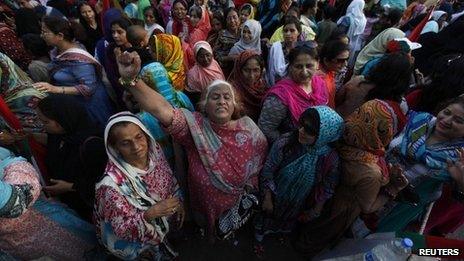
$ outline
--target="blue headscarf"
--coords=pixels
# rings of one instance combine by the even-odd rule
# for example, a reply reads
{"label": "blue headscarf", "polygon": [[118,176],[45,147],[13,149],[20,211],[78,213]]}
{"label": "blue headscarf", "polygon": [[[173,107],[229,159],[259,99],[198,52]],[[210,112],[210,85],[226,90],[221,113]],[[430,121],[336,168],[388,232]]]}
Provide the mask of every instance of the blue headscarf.
{"label": "blue headscarf", "polygon": [[8,201],[10,198],[12,194],[12,186],[9,184],[3,181],[4,175],[4,171],[6,167],[13,163],[21,161],[26,161],[24,158],[20,157],[15,157],[13,153],[7,149],[2,147],[0,147],[0,209],[2,209]]}
{"label": "blue headscarf", "polygon": [[307,152],[280,170],[278,175],[276,175],[276,182],[277,186],[276,199],[277,204],[283,206],[278,208],[280,213],[275,213],[276,217],[285,220],[295,215],[299,212],[300,208],[305,201],[313,186],[316,175],[317,175],[318,163],[319,158],[328,154],[331,150],[329,143],[336,141],[341,137],[344,127],[344,122],[342,117],[332,109],[326,106],[311,107],[319,112],[320,124],[319,134],[316,141],[313,145],[307,146]]}

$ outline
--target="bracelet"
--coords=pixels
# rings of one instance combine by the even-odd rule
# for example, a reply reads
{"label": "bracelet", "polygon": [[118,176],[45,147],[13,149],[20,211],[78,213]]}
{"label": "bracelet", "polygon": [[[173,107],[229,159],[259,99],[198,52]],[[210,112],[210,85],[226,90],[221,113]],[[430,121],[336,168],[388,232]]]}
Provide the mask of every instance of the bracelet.
{"label": "bracelet", "polygon": [[130,88],[135,87],[136,84],[140,78],[139,76],[134,77],[136,78],[131,79],[127,80],[129,79],[123,79],[121,76],[118,81],[119,81],[119,85],[120,83],[123,87]]}

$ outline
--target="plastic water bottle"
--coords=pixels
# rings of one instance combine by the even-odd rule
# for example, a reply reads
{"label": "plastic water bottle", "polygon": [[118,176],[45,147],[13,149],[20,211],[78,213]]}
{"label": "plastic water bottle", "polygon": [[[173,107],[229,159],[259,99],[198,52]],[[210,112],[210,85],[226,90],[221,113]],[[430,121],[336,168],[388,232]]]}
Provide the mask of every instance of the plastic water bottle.
{"label": "plastic water bottle", "polygon": [[322,259],[320,260],[341,261],[405,261],[410,255],[413,244],[412,240],[408,238],[402,239],[394,239],[383,244],[378,245],[366,252],[353,255],[326,259]]}
{"label": "plastic water bottle", "polygon": [[[389,242],[389,243],[377,246],[367,253],[366,252],[366,257],[369,252],[372,252],[373,259],[369,260],[375,261],[379,260],[380,261],[388,261],[393,260],[402,261],[407,260],[411,253],[411,249],[413,245],[412,239],[405,238],[401,240],[396,239]],[[365,258],[366,261],[369,259]]]}

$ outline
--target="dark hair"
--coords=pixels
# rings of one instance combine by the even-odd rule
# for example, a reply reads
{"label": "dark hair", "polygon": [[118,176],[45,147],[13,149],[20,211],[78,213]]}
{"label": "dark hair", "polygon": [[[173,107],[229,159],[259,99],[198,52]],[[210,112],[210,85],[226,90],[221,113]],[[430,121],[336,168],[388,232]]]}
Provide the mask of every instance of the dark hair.
{"label": "dark hair", "polygon": [[172,9],[174,9],[174,6],[178,3],[179,3],[184,6],[185,9],[188,10],[188,5],[186,1],[184,0],[175,0],[172,5]]}
{"label": "dark hair", "polygon": [[328,4],[323,7],[322,12],[324,19],[329,19],[333,21],[335,17],[336,9]]}
{"label": "dark hair", "polygon": [[133,25],[129,27],[128,27],[126,31],[126,37],[128,41],[131,45],[135,47],[139,47],[140,42],[144,40],[142,36],[142,39],[138,33],[138,32],[143,30],[143,31],[145,30],[143,26],[139,25]]}
{"label": "dark hair", "polygon": [[112,22],[111,23],[111,27],[113,27],[113,25],[118,25],[123,29],[124,29],[126,32],[128,28],[132,25],[131,21],[125,18],[121,18],[116,20]]}
{"label": "dark hair", "polygon": [[444,106],[441,108],[439,109],[441,110],[445,108],[450,105],[454,104],[458,104],[461,105],[462,108],[464,108],[464,96],[460,95],[459,96],[452,99],[449,99],[445,104],[444,102]]}
{"label": "dark hair", "polygon": [[[303,127],[306,133],[317,138],[319,136],[320,128],[320,116],[317,110],[313,108],[307,108],[301,115],[299,119],[299,127]],[[290,139],[287,145],[285,145],[283,149],[284,155],[288,155],[295,148],[300,145],[298,141],[299,129],[295,129],[291,134]]]}
{"label": "dark hair", "polygon": [[41,20],[49,30],[55,34],[62,34],[65,41],[70,41],[70,42],[76,39],[80,41],[85,40],[86,37],[84,29],[80,25],[73,22],[68,21],[62,18],[51,16],[46,16]]}
{"label": "dark hair", "polygon": [[300,22],[298,18],[291,16],[287,16],[286,14],[283,19],[283,27],[285,27],[287,25],[294,24],[299,33],[301,34],[302,30],[301,22]]}
{"label": "dark hair", "polygon": [[17,35],[21,37],[22,36],[28,33],[39,34],[40,34],[41,30],[40,24],[40,20],[39,18],[33,9],[21,8],[16,11],[15,21],[16,27],[16,31]]}
{"label": "dark hair", "polygon": [[319,58],[322,63],[326,62],[324,61],[326,60],[330,61],[334,59],[343,52],[346,51],[350,51],[349,45],[346,44],[340,41],[329,41],[324,44],[319,53]]}
{"label": "dark hair", "polygon": [[201,7],[194,5],[191,7],[190,6],[189,13],[190,15],[192,12],[196,14],[199,18],[202,18],[202,11]]}
{"label": "dark hair", "polygon": [[403,96],[409,87],[412,71],[413,73],[413,66],[410,60],[410,56],[402,52],[386,54],[374,68],[370,71],[366,77],[367,82],[375,85],[376,86],[367,93],[367,100],[377,99],[386,100],[390,100],[400,102]]}
{"label": "dark hair", "polygon": [[403,11],[397,8],[392,8],[394,9],[391,9],[386,17],[387,19],[390,23],[390,25],[394,25],[398,23],[401,19],[403,15]]}
{"label": "dark hair", "polygon": [[38,58],[41,57],[48,56],[49,54],[49,48],[46,43],[41,37],[41,35],[28,33],[28,34],[23,35],[21,38],[24,46],[26,50],[30,52],[33,56]]}
{"label": "dark hair", "polygon": [[301,10],[304,14],[305,13],[310,9],[316,7],[317,3],[317,1],[315,0],[304,0],[301,5]]}
{"label": "dark hair", "polygon": [[219,20],[222,25],[223,28],[225,28],[226,24],[225,18],[223,12],[218,10],[214,12],[213,11],[213,16],[211,20],[215,19]]}
{"label": "dark hair", "polygon": [[333,41],[339,41],[343,38],[348,38],[348,37],[345,31],[341,28],[337,27],[338,28],[335,28],[329,37],[326,41],[326,42]]}
{"label": "dark hair", "polygon": [[94,8],[86,1],[79,3],[77,7],[77,15],[79,19],[79,22],[85,27],[89,27],[88,23],[87,22],[83,16],[81,14],[81,8],[84,6],[89,6],[92,10],[94,13],[96,22],[99,23],[97,16],[98,15]]}
{"label": "dark hair", "polygon": [[288,56],[289,64],[290,65],[292,65],[296,60],[298,56],[302,54],[306,54],[310,56],[314,59],[316,60],[318,59],[318,55],[316,49],[317,48],[311,48],[304,46],[297,46],[291,50]]}
{"label": "dark hair", "polygon": [[257,61],[261,68],[261,70],[264,70],[266,68],[265,65],[264,60],[261,55],[255,54],[257,55],[254,55],[248,58],[244,63],[242,67],[242,69],[244,65],[245,67],[245,65],[249,60],[254,59]]}
{"label": "dark hair", "polygon": [[430,84],[424,87],[418,106],[417,110],[434,113],[442,109],[444,103],[448,100],[464,93],[464,74],[462,73],[464,70],[464,55],[454,55],[454,57],[449,56],[444,59],[445,63],[441,73],[435,75]]}
{"label": "dark hair", "polygon": [[238,10],[234,7],[230,7],[226,9],[224,13],[224,18],[227,19],[228,14],[233,11],[237,13],[238,14],[239,14]]}
{"label": "dark hair", "polygon": [[299,18],[301,14],[300,9],[296,3],[292,3],[292,4],[288,9],[286,12],[287,15],[290,11],[295,11],[297,13],[297,17]]}
{"label": "dark hair", "polygon": [[144,16],[145,16],[145,12],[149,11],[147,10],[152,10],[153,14],[155,18],[155,22],[160,25],[160,26],[164,28],[165,26],[164,22],[162,18],[157,9],[151,6],[149,6],[143,9],[143,11]]}

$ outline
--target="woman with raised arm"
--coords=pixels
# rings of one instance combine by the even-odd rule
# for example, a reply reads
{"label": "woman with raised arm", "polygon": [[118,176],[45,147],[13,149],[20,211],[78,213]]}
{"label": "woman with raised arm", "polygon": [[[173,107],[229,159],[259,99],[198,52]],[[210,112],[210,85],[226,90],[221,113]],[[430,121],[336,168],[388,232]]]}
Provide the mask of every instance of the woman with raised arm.
{"label": "woman with raised arm", "polygon": [[257,197],[250,193],[257,187],[257,176],[263,165],[267,150],[267,143],[264,135],[249,117],[241,117],[241,107],[234,89],[229,83],[219,80],[214,82],[206,88],[200,105],[202,113],[173,108],[162,96],[148,87],[143,81],[138,78],[141,63],[140,58],[135,52],[122,54],[117,52],[119,71],[125,84],[144,110],[155,116],[172,136],[174,140],[186,148],[189,164],[189,173],[188,177],[191,205],[196,221],[201,225],[206,227],[211,241],[215,234],[223,238],[241,226],[249,218],[252,206],[257,203]]}

